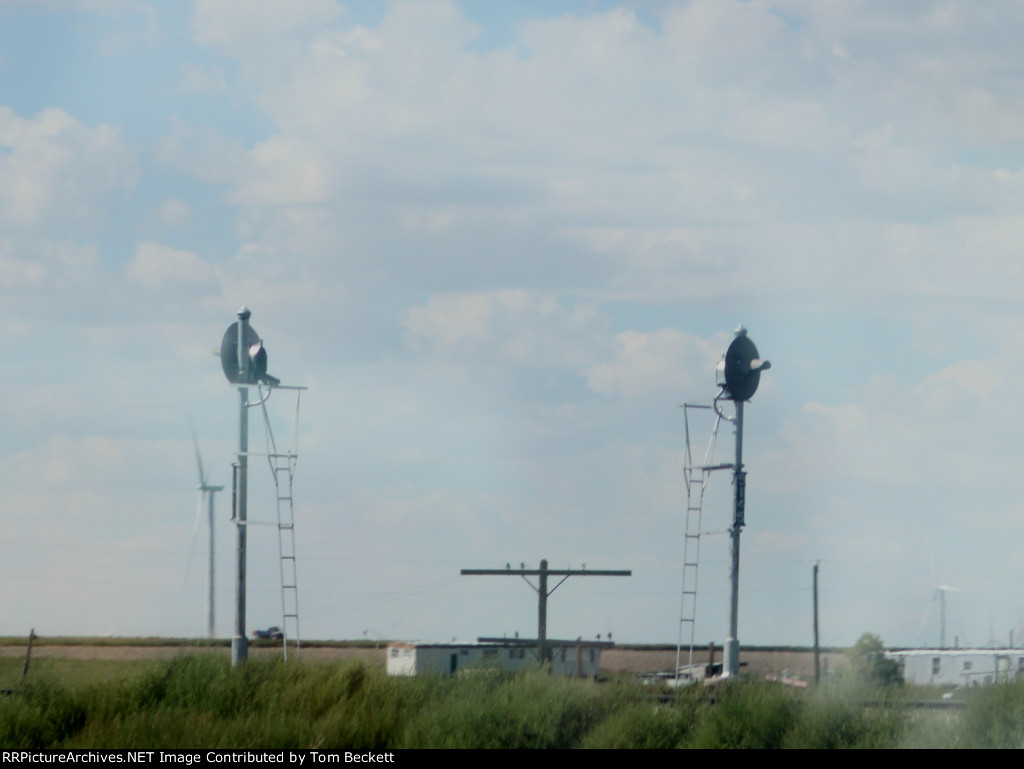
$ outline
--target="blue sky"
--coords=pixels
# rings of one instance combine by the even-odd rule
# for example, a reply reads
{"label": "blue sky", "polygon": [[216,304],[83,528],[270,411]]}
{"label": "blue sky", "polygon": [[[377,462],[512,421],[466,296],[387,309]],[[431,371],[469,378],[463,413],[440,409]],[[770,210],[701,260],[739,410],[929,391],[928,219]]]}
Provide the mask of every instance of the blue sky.
{"label": "blue sky", "polygon": [[[812,565],[821,561],[824,642],[849,645],[868,630],[899,646],[938,642],[937,584],[947,584],[947,636],[972,645],[1023,637],[1024,522],[1016,460],[1024,410],[1013,383],[1024,378],[1023,266],[1018,253],[1024,185],[1024,90],[1017,39],[1023,12],[1016,3],[727,0],[532,3],[213,0],[195,4],[102,0],[0,1],[0,365],[5,431],[1,480],[5,609],[0,634],[202,635],[206,618],[202,536],[190,571],[196,479],[188,421],[194,422],[215,483],[228,483],[236,429],[235,396],[210,352],[244,303],[281,379],[310,387],[302,405],[296,511],[303,636],[317,638],[385,637],[433,641],[535,631],[535,595],[513,580],[458,577],[459,570],[522,563],[633,569],[630,580],[570,579],[550,600],[549,633],[567,637],[612,632],[620,641],[673,642],[677,634],[685,500],[681,402],[711,400],[715,365],[740,322],[773,365],[747,411],[748,506],[741,575],[741,642],[810,643]],[[726,630],[728,479],[714,479],[708,502],[697,639],[722,641]],[[279,624],[273,530],[253,530],[249,619],[252,627]],[[227,494],[218,499],[219,634],[230,634],[232,529]],[[271,516],[270,473],[254,478],[252,517]],[[278,429],[287,433],[290,407],[280,392],[269,402]]]}

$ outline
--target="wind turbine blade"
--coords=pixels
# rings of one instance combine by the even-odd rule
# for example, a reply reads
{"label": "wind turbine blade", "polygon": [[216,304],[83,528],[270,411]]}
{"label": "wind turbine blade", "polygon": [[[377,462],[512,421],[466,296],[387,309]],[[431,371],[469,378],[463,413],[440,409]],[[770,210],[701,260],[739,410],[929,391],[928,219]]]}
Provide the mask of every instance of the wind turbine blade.
{"label": "wind turbine blade", "polygon": [[960,592],[960,589],[949,585],[937,585],[935,589],[939,591],[950,592],[948,591],[956,592]]}
{"label": "wind turbine blade", "polygon": [[199,484],[201,488],[207,485],[206,473],[204,471],[200,450],[194,427],[190,419],[190,429],[195,450],[199,479]]}

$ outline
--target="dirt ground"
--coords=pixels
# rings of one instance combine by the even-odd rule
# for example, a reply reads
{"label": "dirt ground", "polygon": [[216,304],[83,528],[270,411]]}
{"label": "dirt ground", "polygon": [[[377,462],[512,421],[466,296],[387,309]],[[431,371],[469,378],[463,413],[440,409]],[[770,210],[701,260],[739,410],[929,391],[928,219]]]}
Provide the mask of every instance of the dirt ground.
{"label": "dirt ground", "polygon": [[[68,659],[123,660],[170,659],[180,653],[192,653],[206,650],[200,647],[182,646],[51,646],[40,645],[32,648],[32,658],[58,657]],[[760,675],[770,674],[808,679],[813,678],[814,666],[813,652],[804,651],[766,651],[752,649],[741,651],[741,663],[747,671]],[[627,672],[638,673],[673,670],[676,659],[676,650],[612,648],[603,650],[601,659],[603,673]],[[300,651],[302,659],[309,661],[360,659],[370,664],[384,666],[386,657],[384,648],[342,648],[307,646]],[[822,653],[822,671],[845,667],[846,661],[842,652]],[[0,657],[23,657],[26,651],[22,646],[0,647]],[[253,657],[279,654],[281,650],[273,648],[252,648],[250,652]],[[707,650],[695,654],[694,664],[706,664]],[[686,664],[688,655],[684,652],[682,663]],[[228,649],[222,648],[217,650],[227,655]],[[719,650],[717,660],[721,659]]]}

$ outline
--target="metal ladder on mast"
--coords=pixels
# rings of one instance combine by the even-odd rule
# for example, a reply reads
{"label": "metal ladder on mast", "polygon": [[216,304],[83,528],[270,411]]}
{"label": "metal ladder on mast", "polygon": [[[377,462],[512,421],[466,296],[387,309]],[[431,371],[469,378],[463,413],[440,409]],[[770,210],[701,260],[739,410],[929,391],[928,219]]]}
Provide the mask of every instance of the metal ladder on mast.
{"label": "metal ladder on mast", "polygon": [[284,660],[288,659],[289,643],[298,656],[301,646],[298,598],[296,553],[294,531],[294,513],[293,482],[297,458],[297,439],[299,408],[302,388],[294,387],[278,387],[274,389],[293,389],[297,392],[294,421],[288,448],[283,452],[278,451],[263,398],[263,413],[267,438],[267,457],[275,485],[281,592],[283,649]]}
{"label": "metal ladder on mast", "polygon": [[685,517],[684,552],[679,632],[677,648],[675,682],[679,686],[684,637],[688,628],[688,654],[685,677],[691,682],[695,681],[693,657],[694,649],[697,594],[702,526],[703,499],[712,471],[732,468],[731,464],[712,465],[719,426],[723,415],[716,411],[710,438],[702,463],[696,465],[692,445],[690,419],[690,410],[711,410],[713,406],[706,404],[683,404],[686,447],[684,473],[687,490],[687,505]]}

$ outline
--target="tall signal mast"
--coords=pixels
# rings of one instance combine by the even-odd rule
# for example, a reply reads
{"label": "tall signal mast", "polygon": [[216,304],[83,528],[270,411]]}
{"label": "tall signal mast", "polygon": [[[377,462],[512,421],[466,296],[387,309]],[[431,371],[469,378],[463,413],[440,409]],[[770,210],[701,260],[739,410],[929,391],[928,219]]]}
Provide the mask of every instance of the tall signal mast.
{"label": "tall signal mast", "polygon": [[735,428],[735,461],[733,467],[734,498],[733,503],[733,521],[730,529],[731,553],[729,635],[724,643],[723,676],[733,676],[739,672],[738,610],[740,550],[740,534],[745,522],[745,486],[746,472],[743,468],[742,454],[744,403],[752,397],[758,388],[761,372],[771,367],[770,361],[760,359],[756,347],[747,335],[747,330],[741,325],[735,330],[735,337],[716,369],[716,382],[722,388],[714,403],[716,412],[725,419],[729,419],[718,408],[719,400],[730,400],[734,402],[735,414],[731,420]]}

